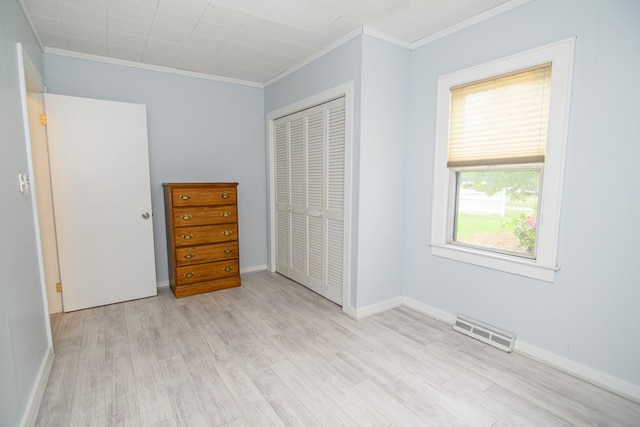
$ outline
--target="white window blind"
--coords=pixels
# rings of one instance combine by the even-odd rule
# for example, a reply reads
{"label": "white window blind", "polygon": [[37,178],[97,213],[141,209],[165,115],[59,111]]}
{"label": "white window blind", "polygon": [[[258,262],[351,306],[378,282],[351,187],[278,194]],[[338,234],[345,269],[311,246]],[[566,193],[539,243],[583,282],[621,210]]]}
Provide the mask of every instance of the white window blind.
{"label": "white window blind", "polygon": [[544,163],[549,108],[551,73],[551,64],[549,63],[521,71],[451,88],[451,107],[449,128],[448,167],[481,166],[538,163]]}

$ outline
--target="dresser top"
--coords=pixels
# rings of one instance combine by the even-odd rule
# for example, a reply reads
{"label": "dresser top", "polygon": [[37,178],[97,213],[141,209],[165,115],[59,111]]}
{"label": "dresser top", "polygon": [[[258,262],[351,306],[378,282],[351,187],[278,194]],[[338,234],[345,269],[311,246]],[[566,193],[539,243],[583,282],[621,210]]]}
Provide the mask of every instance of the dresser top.
{"label": "dresser top", "polygon": [[189,187],[217,187],[230,186],[230,185],[234,186],[238,186],[238,182],[218,182],[214,183],[198,182],[190,182],[192,183],[184,182],[179,183],[164,183],[161,185],[168,187],[182,187],[180,186]]}

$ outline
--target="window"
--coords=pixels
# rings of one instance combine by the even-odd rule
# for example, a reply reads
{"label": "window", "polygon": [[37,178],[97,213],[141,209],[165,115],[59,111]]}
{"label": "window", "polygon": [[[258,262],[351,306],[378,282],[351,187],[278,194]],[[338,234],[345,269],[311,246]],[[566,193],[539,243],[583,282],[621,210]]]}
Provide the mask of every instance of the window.
{"label": "window", "polygon": [[553,281],[556,264],[556,252],[567,122],[568,118],[573,43],[573,39],[475,67],[442,76],[438,80],[437,118],[431,250],[435,255],[548,281]]}

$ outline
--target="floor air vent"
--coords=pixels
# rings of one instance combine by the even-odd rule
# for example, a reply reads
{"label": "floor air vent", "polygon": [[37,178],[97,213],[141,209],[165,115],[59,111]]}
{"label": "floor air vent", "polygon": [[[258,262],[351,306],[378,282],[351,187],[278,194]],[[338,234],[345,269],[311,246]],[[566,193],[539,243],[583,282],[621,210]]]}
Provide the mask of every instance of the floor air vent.
{"label": "floor air vent", "polygon": [[515,342],[515,336],[507,332],[502,331],[472,319],[460,316],[457,316],[453,325],[453,329],[467,335],[507,352],[511,352],[514,348]]}

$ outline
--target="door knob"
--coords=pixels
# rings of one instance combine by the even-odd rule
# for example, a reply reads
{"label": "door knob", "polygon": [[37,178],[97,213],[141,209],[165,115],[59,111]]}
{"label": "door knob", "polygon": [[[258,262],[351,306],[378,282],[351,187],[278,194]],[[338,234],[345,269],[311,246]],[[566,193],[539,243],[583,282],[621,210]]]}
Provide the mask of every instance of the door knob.
{"label": "door knob", "polygon": [[150,214],[147,212],[145,212],[142,214],[142,218],[147,219],[151,218],[150,217]]}

